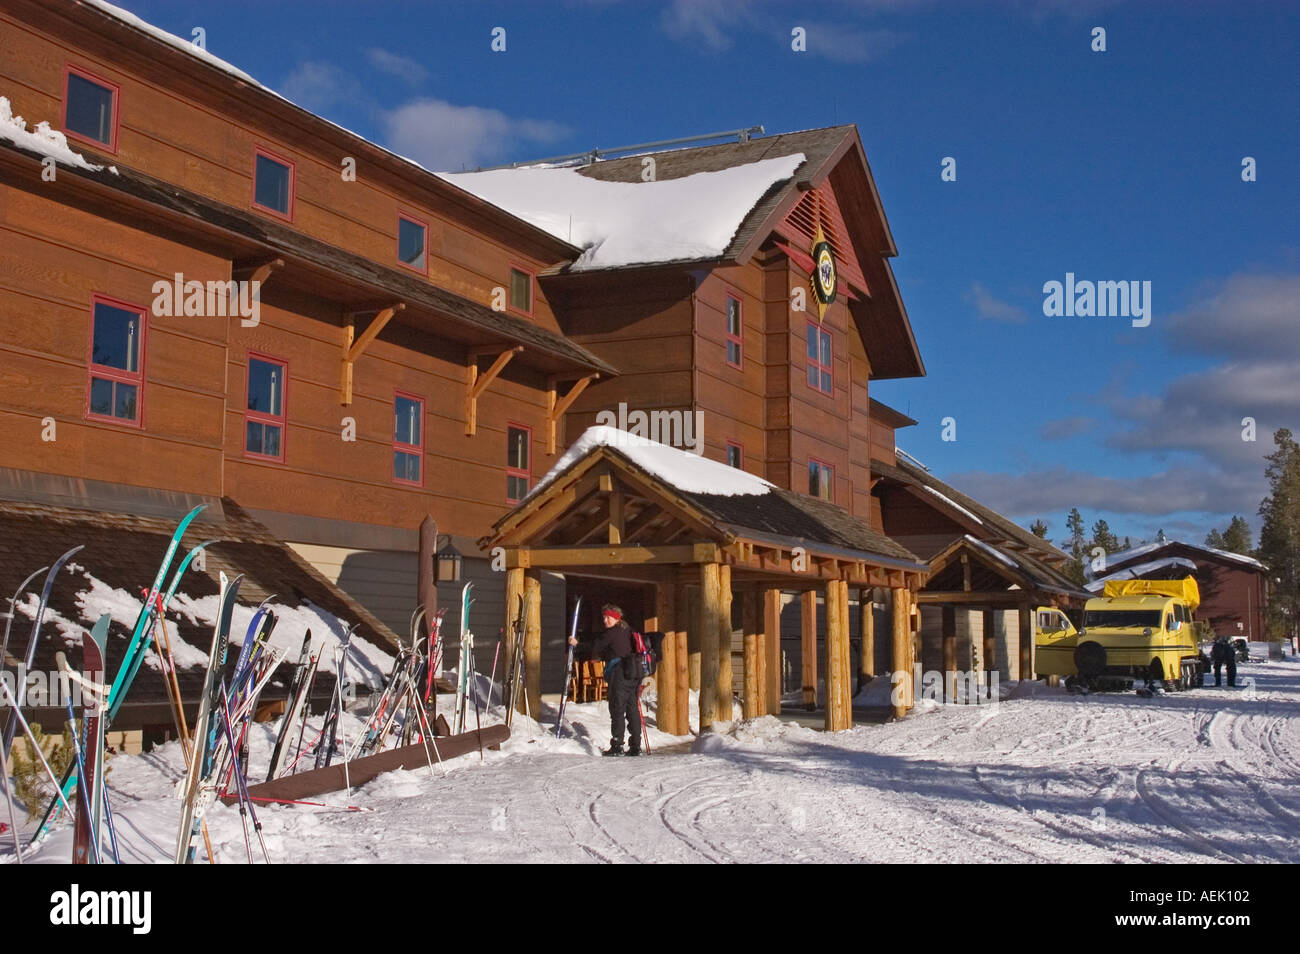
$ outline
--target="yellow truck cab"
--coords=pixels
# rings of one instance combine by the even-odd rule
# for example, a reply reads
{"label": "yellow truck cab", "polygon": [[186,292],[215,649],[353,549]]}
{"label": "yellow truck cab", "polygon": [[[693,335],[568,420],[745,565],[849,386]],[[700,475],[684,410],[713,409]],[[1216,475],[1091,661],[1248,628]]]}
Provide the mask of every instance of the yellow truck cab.
{"label": "yellow truck cab", "polygon": [[1118,580],[1106,582],[1102,597],[1087,600],[1073,660],[1079,678],[1096,689],[1119,683],[1117,688],[1130,686],[1135,678],[1162,685],[1167,690],[1188,689],[1201,684],[1201,657],[1192,626],[1194,610],[1199,606],[1199,591],[1194,577],[1179,580]]}
{"label": "yellow truck cab", "polygon": [[1035,611],[1035,631],[1036,673],[1040,676],[1072,677],[1077,674],[1074,659],[1074,653],[1077,645],[1078,633],[1073,624],[1061,609],[1049,606],[1038,606]]}

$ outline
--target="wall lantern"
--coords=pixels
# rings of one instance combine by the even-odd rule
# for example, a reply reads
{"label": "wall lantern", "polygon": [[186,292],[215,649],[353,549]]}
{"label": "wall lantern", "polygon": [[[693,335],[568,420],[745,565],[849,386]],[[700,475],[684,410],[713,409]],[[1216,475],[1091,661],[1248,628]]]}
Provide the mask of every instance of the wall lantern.
{"label": "wall lantern", "polygon": [[451,583],[460,582],[461,578],[463,557],[460,552],[452,545],[450,536],[446,536],[446,543],[435,553],[436,581],[440,583],[446,582]]}

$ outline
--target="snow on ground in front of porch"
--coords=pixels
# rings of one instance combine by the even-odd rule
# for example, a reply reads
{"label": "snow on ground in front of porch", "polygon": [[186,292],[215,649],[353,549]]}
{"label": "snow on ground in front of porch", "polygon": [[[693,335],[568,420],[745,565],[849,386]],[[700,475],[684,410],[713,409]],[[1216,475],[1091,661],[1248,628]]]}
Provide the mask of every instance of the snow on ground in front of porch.
{"label": "snow on ground in front of porch", "polygon": [[[1297,862],[1300,849],[1300,662],[1242,665],[1238,689],[1208,687],[1149,700],[1125,692],[1077,696],[1029,682],[997,706],[940,706],[921,716],[829,734],[771,717],[725,724],[703,745],[651,731],[652,756],[635,759],[598,757],[609,727],[605,702],[568,706],[566,739],[554,739],[555,706],[547,705],[542,725],[518,716],[512,738],[498,751],[464,756],[439,767],[389,773],[360,789],[321,796],[327,807],[259,806],[273,862],[862,862]],[[179,745],[171,742],[146,756],[114,756],[108,780],[126,861],[168,861],[175,843],[180,808],[171,791],[182,770]],[[239,864],[247,859],[238,808],[215,805],[206,815],[219,860]],[[71,854],[71,833],[64,823],[29,861],[65,862]],[[251,762],[255,782],[266,763],[276,723],[255,731]],[[350,714],[345,721],[346,738],[355,741],[362,724]],[[499,703],[481,712],[484,724],[501,721]],[[12,845],[1,840],[0,858],[12,862]],[[654,721],[653,695],[646,696],[647,715]],[[312,716],[308,740],[320,723]]]}
{"label": "snow on ground in front of porch", "polygon": [[535,485],[525,499],[533,497],[576,462],[598,447],[607,446],[617,450],[647,472],[683,492],[731,496],[767,494],[774,487],[772,483],[740,469],[609,426],[597,425],[588,428]]}
{"label": "snow on ground in front of porch", "polygon": [[806,158],[801,152],[728,168],[671,179],[632,183],[597,180],[569,167],[528,167],[465,173],[438,173],[443,179],[584,250],[572,267],[574,271],[717,257],[724,252],[746,215],[772,186],[791,177]]}

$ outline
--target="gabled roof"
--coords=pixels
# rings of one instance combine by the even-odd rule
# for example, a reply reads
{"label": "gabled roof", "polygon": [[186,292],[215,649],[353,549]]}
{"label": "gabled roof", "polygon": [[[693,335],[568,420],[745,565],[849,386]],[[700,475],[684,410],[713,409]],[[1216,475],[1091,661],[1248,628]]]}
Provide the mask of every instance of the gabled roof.
{"label": "gabled roof", "polygon": [[1066,563],[1070,558],[1046,540],[1039,537],[997,512],[966,495],[908,459],[901,452],[896,466],[873,458],[870,463],[873,475],[893,480],[901,484],[921,491],[922,498],[936,505],[959,523],[969,527],[976,534],[986,534],[995,541],[1005,541],[1015,548],[1026,550],[1041,562]]}
{"label": "gabled roof", "polygon": [[1268,568],[1260,561],[1252,557],[1204,545],[1173,539],[1166,539],[1145,544],[1107,555],[1107,566],[1112,569],[1121,568],[1123,564],[1142,558],[1149,558],[1166,551],[1178,549],[1198,553],[1204,558],[1220,562],[1238,563],[1248,568],[1263,571]]}
{"label": "gabled roof", "polygon": [[639,479],[643,485],[653,488],[661,501],[670,502],[694,520],[708,527],[718,542],[729,544],[739,539],[802,547],[810,551],[919,571],[925,566],[915,555],[856,516],[831,503],[783,489],[723,463],[632,435],[611,427],[597,426],[588,429],[516,508],[496,522],[493,533],[479,542],[485,549],[500,542],[556,489],[603,460]]}
{"label": "gabled roof", "polygon": [[943,571],[959,566],[960,555],[966,552],[984,567],[984,573],[972,576],[973,591],[1001,590],[1014,586],[1026,591],[1074,600],[1086,600],[1090,594],[1056,570],[1027,553],[1002,548],[967,534],[956,539],[930,560],[931,576],[926,589],[941,591],[961,589],[960,577],[951,577]]}
{"label": "gabled roof", "polygon": [[1195,573],[1197,566],[1193,561],[1183,557],[1167,557],[1138,564],[1134,564],[1088,582],[1084,587],[1092,593],[1100,592],[1108,581],[1146,578],[1173,579],[1185,576],[1189,571]]}

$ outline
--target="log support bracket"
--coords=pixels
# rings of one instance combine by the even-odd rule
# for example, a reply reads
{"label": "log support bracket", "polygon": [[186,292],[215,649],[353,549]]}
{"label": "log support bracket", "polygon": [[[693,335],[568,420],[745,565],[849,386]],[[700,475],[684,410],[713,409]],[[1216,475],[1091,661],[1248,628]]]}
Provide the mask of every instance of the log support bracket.
{"label": "log support bracket", "polygon": [[340,385],[340,403],[344,406],[351,405],[353,396],[353,375],[354,363],[384,328],[396,312],[404,310],[406,306],[402,301],[378,310],[363,332],[358,336],[355,330],[355,317],[357,313],[346,313],[344,319],[342,350],[342,363]]}
{"label": "log support bracket", "polygon": [[559,396],[557,390],[558,378],[552,377],[548,380],[547,445],[547,455],[554,455],[557,450],[557,424],[574,402],[592,382],[599,378],[599,372],[594,372],[577,380],[563,396]]}
{"label": "log support bracket", "polygon": [[[477,423],[477,400],[497,377],[515,355],[524,350],[521,344],[497,352],[496,349],[488,350],[473,350],[469,352],[466,368],[466,436],[472,436],[476,433]],[[477,362],[482,355],[496,353],[496,357],[491,366],[485,371],[480,373]]]}

